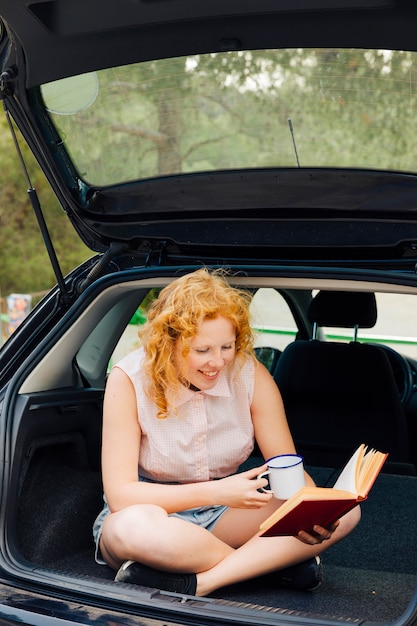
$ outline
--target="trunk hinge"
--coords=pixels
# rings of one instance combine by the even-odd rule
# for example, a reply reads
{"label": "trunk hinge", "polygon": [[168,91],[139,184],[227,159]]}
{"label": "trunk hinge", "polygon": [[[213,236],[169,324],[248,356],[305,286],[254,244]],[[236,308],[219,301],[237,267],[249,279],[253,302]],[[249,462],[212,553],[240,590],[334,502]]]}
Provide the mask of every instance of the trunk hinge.
{"label": "trunk hinge", "polygon": [[57,282],[64,304],[69,303],[69,296],[65,282],[52,242],[44,217],[37,193],[31,182],[28,170],[21,151],[9,110],[7,108],[5,100],[6,95],[10,95],[7,88],[8,83],[5,78],[6,72],[0,76],[0,93],[7,122],[23,172],[27,185],[27,193],[40,228],[44,242]]}
{"label": "trunk hinge", "polygon": [[148,267],[152,265],[161,266],[163,265],[165,254],[167,247],[167,240],[160,240],[151,243],[151,248],[146,258],[145,263],[145,267]]}

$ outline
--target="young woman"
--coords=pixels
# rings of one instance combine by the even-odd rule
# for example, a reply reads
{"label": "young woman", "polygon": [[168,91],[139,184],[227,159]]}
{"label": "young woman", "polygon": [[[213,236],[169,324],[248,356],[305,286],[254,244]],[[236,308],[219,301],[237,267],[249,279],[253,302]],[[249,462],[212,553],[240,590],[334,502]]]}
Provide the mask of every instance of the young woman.
{"label": "young woman", "polygon": [[[280,393],[269,371],[255,359],[249,316],[250,297],[247,293],[230,287],[223,273],[201,269],[176,280],[163,289],[151,307],[142,334],[142,347],[130,354],[114,367],[109,377],[105,394],[102,455],[103,480],[106,504],[95,525],[96,560],[118,570],[115,580],[201,596],[209,594],[217,588],[275,571],[277,583],[310,590],[321,583],[320,553],[347,535],[359,521],[360,511],[358,506],[329,528],[318,526],[301,532],[295,537],[259,537],[259,526],[282,502],[259,490],[267,484],[266,478],[256,477],[267,468],[264,464],[239,474],[238,469],[249,456],[256,440],[264,459],[277,455],[295,452]],[[306,484],[314,483],[306,473]]]}

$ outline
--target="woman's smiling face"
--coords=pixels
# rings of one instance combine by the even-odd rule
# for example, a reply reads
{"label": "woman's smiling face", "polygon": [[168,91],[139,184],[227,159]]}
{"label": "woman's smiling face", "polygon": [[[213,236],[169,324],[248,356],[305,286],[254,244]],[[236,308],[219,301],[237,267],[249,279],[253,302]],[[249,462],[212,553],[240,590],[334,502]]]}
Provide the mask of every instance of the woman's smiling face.
{"label": "woman's smiling face", "polygon": [[189,341],[190,352],[185,358],[182,353],[183,345],[181,338],[177,341],[175,349],[175,358],[179,373],[180,381],[186,381],[198,389],[205,390],[211,389],[215,385],[221,370],[235,359],[236,347],[236,333],[234,325],[229,319],[220,316],[213,319],[204,320],[200,325],[197,335]]}

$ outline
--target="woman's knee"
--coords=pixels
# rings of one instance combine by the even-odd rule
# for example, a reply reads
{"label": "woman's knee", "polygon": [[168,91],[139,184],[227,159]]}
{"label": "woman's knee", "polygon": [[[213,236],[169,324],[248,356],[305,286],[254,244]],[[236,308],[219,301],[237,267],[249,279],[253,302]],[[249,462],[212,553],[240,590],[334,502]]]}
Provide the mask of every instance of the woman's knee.
{"label": "woman's knee", "polygon": [[155,505],[133,505],[108,516],[103,525],[102,539],[108,551],[122,559],[127,558],[133,553],[137,554],[139,550],[153,550],[153,543],[152,536],[156,539],[160,531],[159,529],[166,519],[168,514],[161,508]]}
{"label": "woman's knee", "polygon": [[340,530],[343,532],[344,536],[348,535],[357,525],[361,518],[361,510],[360,506],[356,506],[340,519]]}

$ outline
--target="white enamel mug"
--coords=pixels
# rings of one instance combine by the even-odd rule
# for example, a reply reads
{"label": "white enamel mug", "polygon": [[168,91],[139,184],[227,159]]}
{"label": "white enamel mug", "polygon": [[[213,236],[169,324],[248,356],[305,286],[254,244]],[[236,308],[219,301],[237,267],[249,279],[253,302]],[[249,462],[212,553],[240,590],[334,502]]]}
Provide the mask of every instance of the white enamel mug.
{"label": "white enamel mug", "polygon": [[268,470],[258,475],[258,478],[268,476],[270,489],[260,488],[266,493],[273,493],[275,498],[280,499],[288,499],[300,489],[305,486],[305,480],[303,460],[302,456],[295,454],[285,454],[276,456],[271,458],[266,461]]}

